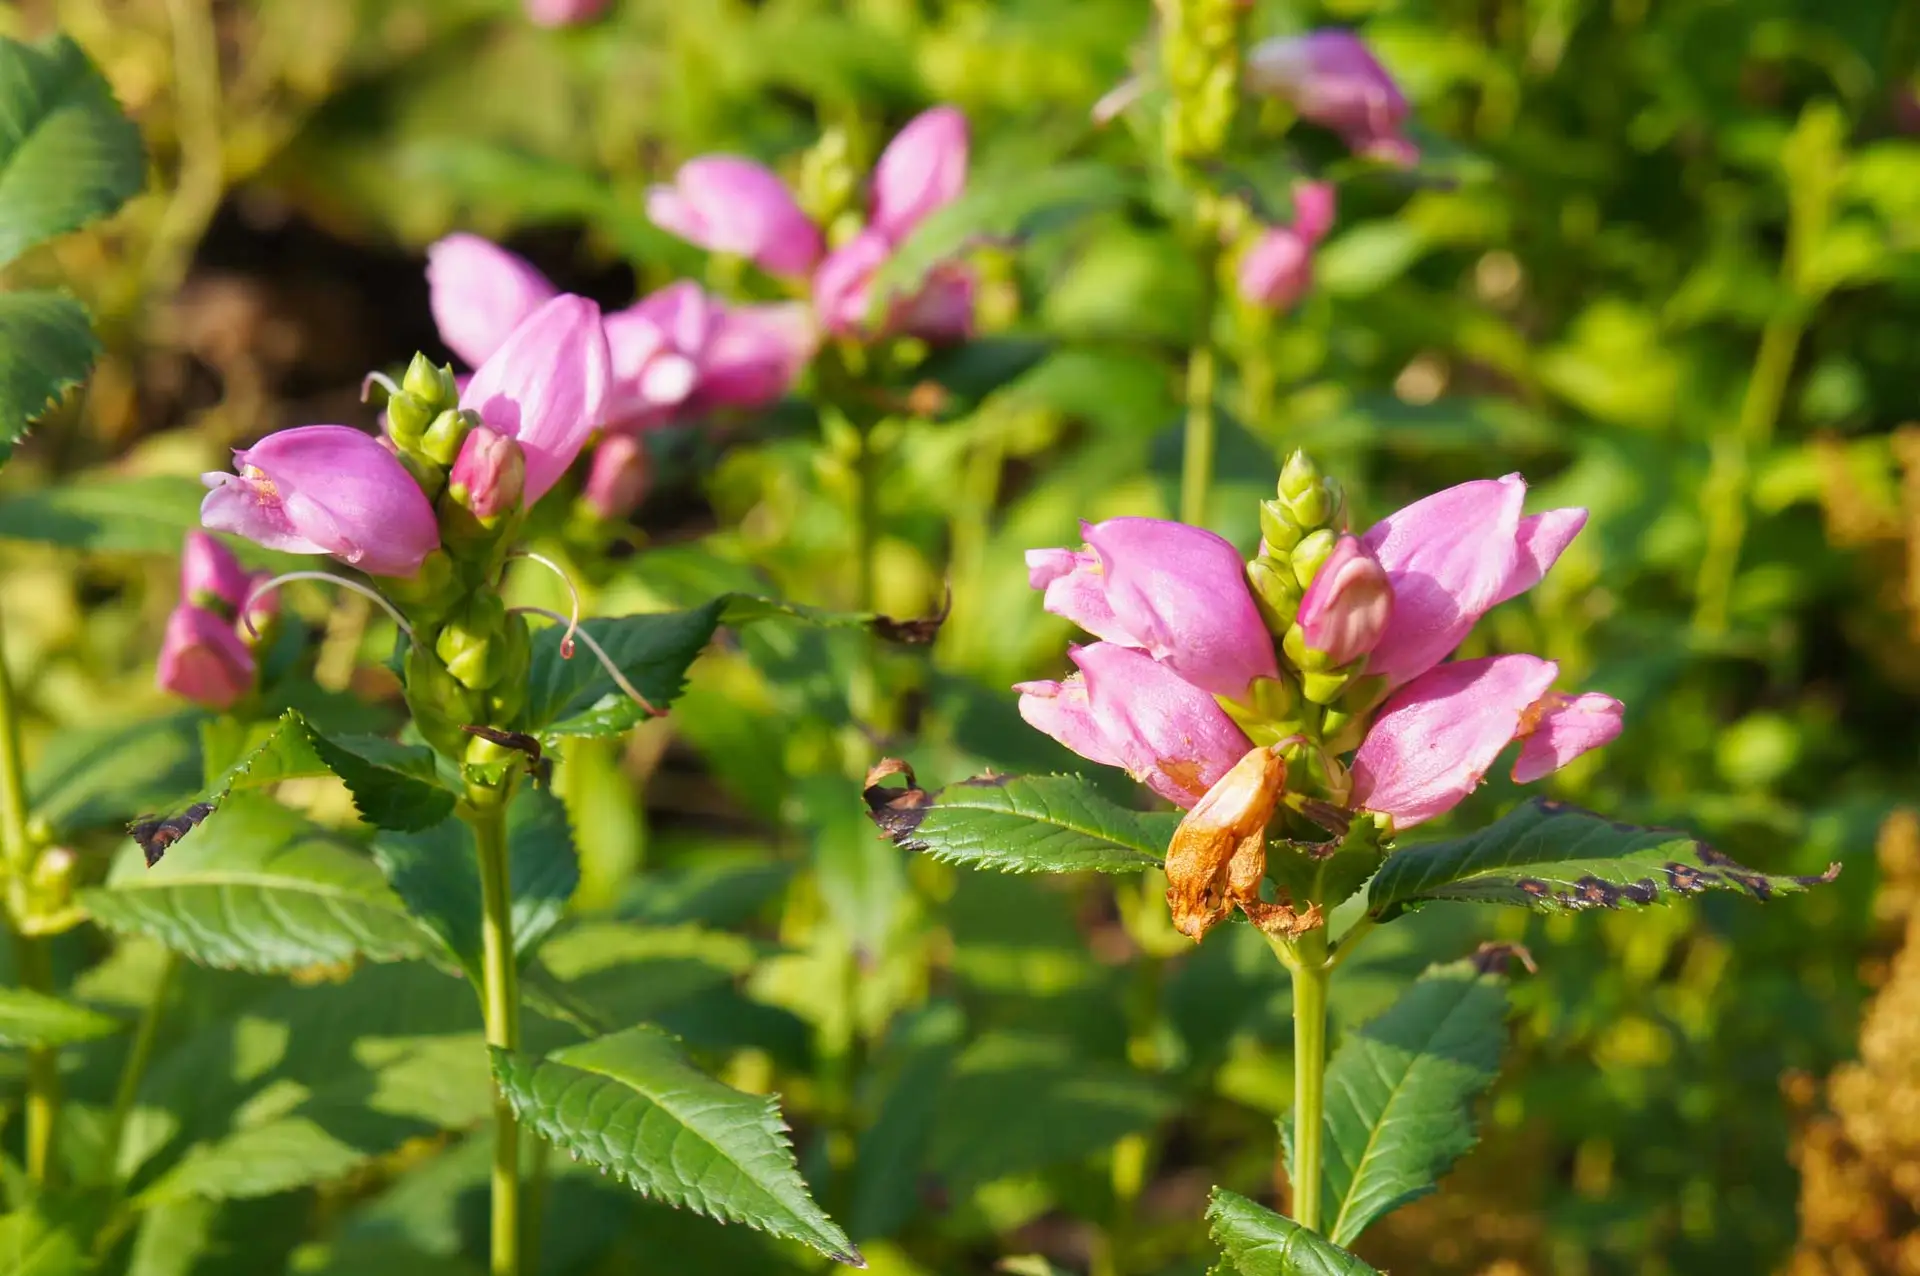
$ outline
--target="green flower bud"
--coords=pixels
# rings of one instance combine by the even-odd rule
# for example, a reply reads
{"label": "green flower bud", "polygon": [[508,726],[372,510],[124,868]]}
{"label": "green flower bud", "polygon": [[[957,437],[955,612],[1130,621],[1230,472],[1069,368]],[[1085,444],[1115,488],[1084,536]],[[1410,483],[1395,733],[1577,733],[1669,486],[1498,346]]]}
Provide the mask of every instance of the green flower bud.
{"label": "green flower bud", "polygon": [[434,644],[435,653],[452,677],[464,686],[475,691],[484,691],[497,683],[505,669],[506,644],[504,631],[506,619],[504,605],[497,595],[488,590],[473,595],[466,604],[441,630]]}
{"label": "green flower bud", "polygon": [[439,614],[452,604],[456,585],[452,560],[444,549],[436,548],[425,558],[413,577],[387,579],[383,583],[388,594],[405,607],[417,626],[422,618]]}
{"label": "green flower bud", "polygon": [[1321,484],[1324,478],[1316,463],[1302,450],[1297,449],[1288,456],[1283,464],[1278,484],[1278,492],[1281,497],[1294,500],[1306,495]]}
{"label": "green flower bud", "polygon": [[416,353],[402,379],[402,392],[415,397],[428,407],[430,416],[455,406],[458,400],[458,388],[450,365],[437,368],[424,354]]}
{"label": "green flower bud", "polygon": [[416,448],[435,414],[435,408],[432,402],[403,391],[388,398],[386,408],[388,434],[397,446],[404,450]]}
{"label": "green flower bud", "polygon": [[440,465],[449,467],[454,464],[470,431],[479,424],[479,416],[471,411],[448,410],[439,414],[429,426],[420,443],[420,451]]}
{"label": "green flower bud", "polygon": [[1296,622],[1288,627],[1284,634],[1281,645],[1283,652],[1296,668],[1304,671],[1321,672],[1329,666],[1325,653],[1311,650],[1306,647],[1304,629]]}
{"label": "green flower bud", "polygon": [[1289,564],[1262,556],[1248,563],[1247,572],[1250,586],[1263,620],[1271,632],[1282,633],[1292,624],[1304,592],[1295,579]]}
{"label": "green flower bud", "polygon": [[1306,532],[1322,528],[1343,529],[1345,524],[1345,502],[1343,489],[1337,481],[1321,474],[1317,467],[1303,452],[1295,451],[1285,462],[1278,487],[1277,516]]}
{"label": "green flower bud", "polygon": [[453,677],[433,651],[419,644],[412,644],[409,649],[405,664],[405,693],[410,712],[423,737],[438,751],[450,757],[462,758],[469,736],[460,728],[481,721],[482,697]]}
{"label": "green flower bud", "polygon": [[1297,545],[1304,533],[1300,527],[1292,521],[1286,506],[1276,500],[1261,501],[1259,519],[1261,531],[1266,545],[1270,551],[1276,554],[1285,554]]}
{"label": "green flower bud", "polygon": [[1356,749],[1363,741],[1371,719],[1365,714],[1356,714],[1342,707],[1329,707],[1325,712],[1322,723],[1323,742],[1329,751],[1337,755]]}
{"label": "green flower bud", "polygon": [[1306,536],[1290,553],[1289,557],[1299,588],[1303,592],[1312,585],[1313,578],[1335,548],[1338,539],[1336,533],[1329,529],[1323,528]]}
{"label": "green flower bud", "polygon": [[1339,698],[1359,668],[1357,664],[1342,670],[1310,671],[1303,672],[1302,681],[1303,693],[1307,700],[1318,705],[1329,705]]}

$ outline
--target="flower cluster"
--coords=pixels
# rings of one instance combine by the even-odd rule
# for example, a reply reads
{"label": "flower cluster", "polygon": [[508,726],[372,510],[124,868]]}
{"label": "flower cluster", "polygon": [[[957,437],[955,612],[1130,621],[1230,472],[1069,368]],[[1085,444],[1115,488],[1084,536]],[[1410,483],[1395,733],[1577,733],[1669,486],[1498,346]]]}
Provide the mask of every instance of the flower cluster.
{"label": "flower cluster", "polygon": [[1236,274],[1238,292],[1248,303],[1274,310],[1288,310],[1312,288],[1314,250],[1333,226],[1335,197],[1333,186],[1319,182],[1301,183],[1294,192],[1295,218],[1289,225],[1267,227],[1256,236],[1240,257]]}
{"label": "flower cluster", "polygon": [[266,577],[248,575],[231,552],[212,536],[198,531],[187,534],[182,556],[181,597],[169,617],[159,656],[156,681],[160,688],[215,710],[227,710],[255,689],[259,673],[254,650],[260,640],[258,634],[278,608],[271,596],[254,601],[244,620],[241,613],[253,591]]}
{"label": "flower cluster", "polygon": [[975,278],[963,263],[937,265],[914,295],[892,300],[875,329],[873,280],[915,228],[930,214],[956,199],[965,187],[970,138],[964,114],[946,105],[927,110],[908,123],[886,148],[873,170],[865,225],[829,252],[826,238],[777,175],[752,160],[728,155],[703,156],[682,165],[671,182],[650,191],[646,210],[656,225],[710,251],[750,259],[770,274],[808,283],[815,317],[822,330],[832,335],[868,338],[901,334],[936,341],[963,339],[971,333]]}
{"label": "flower cluster", "polygon": [[[1203,529],[1147,518],[1118,518],[1084,527],[1085,550],[1031,550],[1028,570],[1047,610],[1070,619],[1101,641],[1069,651],[1078,672],[1065,680],[1019,684],[1024,718],[1091,761],[1119,767],[1183,809],[1215,848],[1183,883],[1169,860],[1176,924],[1196,939],[1235,902],[1257,913],[1257,882],[1243,825],[1262,805],[1252,785],[1385,818],[1402,831],[1450,810],[1474,790],[1506,746],[1520,742],[1514,780],[1530,783],[1619,734],[1622,706],[1608,695],[1557,693],[1555,662],[1526,654],[1448,661],[1486,611],[1534,586],[1584,525],[1585,510],[1563,509],[1523,517],[1526,484],[1518,475],[1459,484],[1396,512],[1357,537],[1345,531],[1345,502],[1337,486],[1297,453],[1285,466],[1276,499],[1263,503],[1261,551],[1247,564],[1227,541]],[[1215,807],[1232,811],[1230,839],[1217,838]]]}

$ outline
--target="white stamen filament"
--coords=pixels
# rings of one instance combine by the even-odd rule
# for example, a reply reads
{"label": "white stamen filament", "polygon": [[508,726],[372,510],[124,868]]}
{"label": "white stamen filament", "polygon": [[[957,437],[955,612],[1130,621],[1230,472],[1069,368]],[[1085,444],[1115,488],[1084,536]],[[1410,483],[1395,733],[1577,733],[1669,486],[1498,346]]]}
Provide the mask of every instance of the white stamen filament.
{"label": "white stamen filament", "polygon": [[392,618],[400,629],[411,641],[414,633],[404,616],[393,603],[375,589],[354,580],[328,572],[307,570],[287,573],[265,581],[249,592],[241,608],[241,617],[250,637],[259,638],[259,633],[252,620],[253,605],[259,598],[286,583],[299,580],[318,580],[331,582],[372,599]]}
{"label": "white stamen filament", "polygon": [[581,600],[575,584],[564,570],[552,560],[538,553],[530,551],[517,551],[509,555],[509,559],[526,559],[545,567],[558,576],[569,592],[571,603],[571,615],[567,622],[567,629],[562,638],[560,652],[563,659],[571,659],[574,653],[574,637],[578,630],[581,607]]}
{"label": "white stamen filament", "polygon": [[384,389],[390,398],[395,397],[402,393],[402,388],[390,377],[383,373],[376,371],[367,374],[362,383],[360,401],[364,403],[370,402],[370,392],[373,385],[378,385]]}
{"label": "white stamen filament", "polygon": [[[578,629],[577,638],[585,644],[617,686],[649,715],[654,717],[665,716],[666,711],[654,707],[626,678],[599,644],[587,630]],[[510,614],[516,613],[540,615],[561,624],[570,624],[568,618],[556,612],[540,607],[523,606],[508,609]],[[571,658],[563,646],[562,658]]]}

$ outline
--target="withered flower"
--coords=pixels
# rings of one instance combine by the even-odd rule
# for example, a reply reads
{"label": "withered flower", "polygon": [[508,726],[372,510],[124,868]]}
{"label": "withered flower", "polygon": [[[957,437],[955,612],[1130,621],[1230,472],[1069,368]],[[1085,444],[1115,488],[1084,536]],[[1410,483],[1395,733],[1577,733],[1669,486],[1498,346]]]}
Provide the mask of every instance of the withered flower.
{"label": "withered flower", "polygon": [[1267,747],[1251,749],[1197,801],[1176,829],[1167,854],[1168,902],[1176,929],[1198,942],[1211,927],[1224,920],[1235,906],[1260,905],[1259,890],[1266,866],[1265,831],[1285,786],[1285,762]]}

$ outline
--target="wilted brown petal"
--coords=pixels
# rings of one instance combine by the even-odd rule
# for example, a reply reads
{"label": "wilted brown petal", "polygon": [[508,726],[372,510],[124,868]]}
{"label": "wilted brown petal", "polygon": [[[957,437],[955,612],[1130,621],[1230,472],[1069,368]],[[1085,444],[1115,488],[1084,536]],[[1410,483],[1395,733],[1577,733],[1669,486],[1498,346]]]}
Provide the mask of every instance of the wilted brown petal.
{"label": "wilted brown petal", "polygon": [[1196,941],[1228,915],[1235,903],[1259,902],[1258,889],[1265,870],[1265,832],[1285,783],[1285,762],[1264,747],[1249,752],[1196,803],[1176,829],[1167,855],[1168,903],[1176,929]]}

